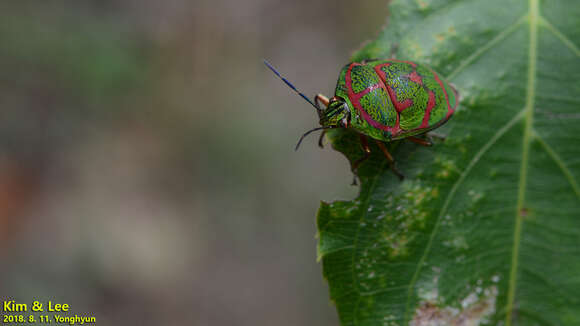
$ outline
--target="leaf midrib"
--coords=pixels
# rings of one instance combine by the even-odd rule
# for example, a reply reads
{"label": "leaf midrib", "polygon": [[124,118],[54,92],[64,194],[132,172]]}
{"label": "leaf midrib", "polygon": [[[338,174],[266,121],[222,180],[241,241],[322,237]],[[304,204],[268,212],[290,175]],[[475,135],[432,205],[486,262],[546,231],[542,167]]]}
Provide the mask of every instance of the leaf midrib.
{"label": "leaf midrib", "polygon": [[473,54],[456,69],[452,72],[451,76],[455,75],[491,47],[515,31],[522,21],[527,18],[529,23],[530,41],[528,56],[528,67],[526,103],[523,109],[503,127],[495,133],[492,137],[480,150],[468,165],[450,191],[442,208],[430,237],[424,253],[420,260],[416,271],[409,285],[404,320],[404,324],[408,323],[412,293],[422,265],[429,251],[438,227],[441,216],[445,213],[457,189],[484,153],[523,116],[525,123],[523,138],[522,159],[520,169],[520,175],[518,189],[518,198],[516,208],[516,224],[514,230],[514,241],[512,249],[512,261],[510,271],[508,298],[506,306],[506,326],[511,326],[511,322],[517,277],[517,268],[522,225],[522,220],[520,216],[520,212],[524,206],[525,192],[527,181],[527,170],[530,142],[532,135],[533,118],[535,99],[535,88],[537,53],[537,26],[540,18],[538,0],[528,0],[529,6],[528,14],[519,19],[511,26]]}
{"label": "leaf midrib", "polygon": [[525,113],[525,109],[523,109],[495,133],[490,139],[476,154],[461,174],[457,181],[455,182],[447,196],[438,216],[424,252],[417,266],[418,266],[409,285],[405,313],[405,324],[409,321],[408,316],[411,310],[410,308],[412,295],[413,290],[422,266],[429,252],[438,229],[442,217],[447,211],[449,205],[454,197],[456,191],[470,173],[473,168],[485,153],[506,133],[518,122],[521,120]]}
{"label": "leaf midrib", "polygon": [[524,208],[528,172],[527,172],[530,144],[530,139],[532,136],[532,130],[534,115],[536,76],[537,50],[537,35],[539,15],[539,9],[538,0],[529,0],[529,15],[528,13],[530,42],[528,56],[528,63],[527,92],[525,110],[525,126],[522,143],[522,156],[518,189],[518,196],[515,217],[514,239],[512,251],[512,259],[510,273],[508,295],[506,307],[506,326],[511,326],[512,322],[512,316],[517,280],[517,272],[519,257],[519,251],[522,229],[523,217],[521,213]]}

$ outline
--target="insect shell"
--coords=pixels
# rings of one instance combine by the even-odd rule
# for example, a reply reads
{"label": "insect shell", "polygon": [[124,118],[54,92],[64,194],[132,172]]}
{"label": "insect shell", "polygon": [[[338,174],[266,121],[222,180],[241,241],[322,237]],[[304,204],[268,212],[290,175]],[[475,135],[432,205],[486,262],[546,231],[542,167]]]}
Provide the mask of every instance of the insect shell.
{"label": "insect shell", "polygon": [[326,108],[318,111],[321,125],[325,127],[335,126],[352,128],[361,133],[377,140],[387,142],[425,133],[438,127],[447,122],[454,112],[458,101],[457,91],[446,81],[427,66],[411,62],[391,59],[348,64],[341,70],[337,84],[334,97],[330,99]]}
{"label": "insect shell", "polygon": [[[304,134],[302,138],[314,130],[337,128],[352,128],[359,133],[384,142],[402,139],[425,133],[440,126],[449,120],[458,104],[458,94],[454,87],[427,66],[408,61],[390,59],[348,63],[340,72],[334,96],[329,100],[320,94],[315,97],[314,103],[301,93],[269,64],[265,62],[267,66],[289,86],[317,109],[321,127],[313,129]],[[326,107],[321,109],[319,102],[323,103]]]}

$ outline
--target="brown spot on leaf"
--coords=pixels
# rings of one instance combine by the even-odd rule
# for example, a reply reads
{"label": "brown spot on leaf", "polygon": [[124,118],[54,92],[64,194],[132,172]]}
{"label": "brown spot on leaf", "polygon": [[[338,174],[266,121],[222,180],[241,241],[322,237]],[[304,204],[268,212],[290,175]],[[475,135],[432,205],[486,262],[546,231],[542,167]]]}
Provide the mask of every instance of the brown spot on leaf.
{"label": "brown spot on leaf", "polygon": [[454,307],[440,307],[431,301],[424,302],[416,309],[414,317],[410,324],[412,326],[476,326],[488,322],[488,317],[492,315],[495,311],[495,306],[498,289],[494,286],[485,290],[481,297],[474,300],[478,294],[473,293],[464,299],[461,304],[462,309]]}

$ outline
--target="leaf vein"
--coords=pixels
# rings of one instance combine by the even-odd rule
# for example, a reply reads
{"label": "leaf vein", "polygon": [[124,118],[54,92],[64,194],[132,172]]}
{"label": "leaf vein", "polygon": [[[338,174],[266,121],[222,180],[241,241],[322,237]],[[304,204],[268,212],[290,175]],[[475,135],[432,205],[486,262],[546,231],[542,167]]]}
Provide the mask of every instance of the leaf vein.
{"label": "leaf vein", "polygon": [[534,138],[539,142],[543,149],[547,152],[550,157],[558,166],[566,178],[579,200],[580,198],[580,187],[576,181],[570,170],[567,167],[565,163],[554,149],[536,132],[532,130]]}
{"label": "leaf vein", "polygon": [[353,249],[354,247],[354,245],[347,245],[349,246],[344,246],[336,248],[330,249],[332,250],[324,251],[322,254],[321,252],[320,256],[316,259],[319,260],[325,257],[330,254],[349,249]]}
{"label": "leaf vein", "polygon": [[412,293],[421,268],[431,248],[435,234],[436,234],[442,217],[447,211],[449,205],[457,190],[474,167],[480,160],[483,155],[509,130],[524,116],[525,108],[517,114],[493,135],[487,143],[480,149],[461,174],[459,178],[452,187],[446,198],[444,203],[438,216],[424,252],[417,266],[417,268],[409,285],[408,290],[407,302],[405,310],[405,323],[408,322]]}
{"label": "leaf vein", "polygon": [[543,17],[539,17],[540,21],[540,23],[544,26],[550,31],[562,42],[571,50],[578,56],[580,56],[580,49],[565,35],[561,32],[547,20]]}
{"label": "leaf vein", "polygon": [[469,56],[464,60],[463,60],[457,68],[447,76],[447,79],[450,80],[456,75],[472,63],[484,53],[498,43],[507,37],[512,33],[524,22],[528,15],[523,15],[525,16],[520,17],[517,21],[510,26],[499,33],[493,38],[485,44],[476,50]]}

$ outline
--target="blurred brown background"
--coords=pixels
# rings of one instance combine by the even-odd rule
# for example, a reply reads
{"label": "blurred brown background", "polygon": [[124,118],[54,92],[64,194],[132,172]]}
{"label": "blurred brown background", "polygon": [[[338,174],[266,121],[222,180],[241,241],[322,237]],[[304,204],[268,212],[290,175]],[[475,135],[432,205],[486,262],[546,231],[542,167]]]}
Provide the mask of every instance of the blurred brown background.
{"label": "blurred brown background", "polygon": [[385,21],[387,3],[383,0],[336,1],[226,0],[187,0],[4,1],[0,8],[0,300],[13,299],[25,303],[47,299],[71,305],[73,313],[96,316],[99,325],[338,325],[336,312],[328,297],[328,289],[316,259],[315,216],[320,200],[348,199],[356,195],[358,188],[349,186],[352,179],[346,159],[329,149],[318,150],[315,135],[307,139],[298,153],[292,149],[301,133],[318,124],[315,111],[265,68],[261,58],[266,58],[309,96],[319,91],[331,96],[341,67],[361,42],[374,36]]}

